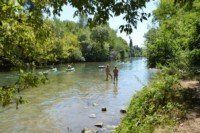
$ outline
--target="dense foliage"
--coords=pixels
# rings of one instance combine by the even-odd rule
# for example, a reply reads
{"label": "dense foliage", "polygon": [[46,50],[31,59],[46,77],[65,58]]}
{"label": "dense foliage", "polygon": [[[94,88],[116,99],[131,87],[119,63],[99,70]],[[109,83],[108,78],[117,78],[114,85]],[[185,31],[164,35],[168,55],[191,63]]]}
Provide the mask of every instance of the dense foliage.
{"label": "dense foliage", "polygon": [[121,38],[116,36],[116,32],[107,26],[99,26],[92,29],[88,27],[84,26],[85,27],[80,26],[80,23],[77,23],[65,21],[59,21],[58,19],[50,20],[46,19],[42,25],[35,30],[30,23],[24,23],[15,22],[11,26],[9,22],[4,22],[2,26],[0,27],[1,31],[0,42],[0,57],[1,59],[0,64],[0,68],[21,67],[30,67],[33,61],[35,65],[40,66],[56,63],[82,61],[103,61],[108,60],[111,58],[116,59],[123,58],[128,56],[128,46],[126,42]]}
{"label": "dense foliage", "polygon": [[103,61],[111,59],[122,59],[126,57],[128,57],[129,51],[127,42],[120,37],[117,37],[116,32],[114,30],[107,26],[98,26],[89,31],[89,28],[82,29],[79,34],[78,37],[79,43],[80,41],[81,50],[86,61]]}
{"label": "dense foliage", "polygon": [[200,18],[200,2],[197,0],[194,1],[192,7],[191,4],[187,4],[177,10],[178,5],[174,6],[173,2],[170,2],[166,0],[162,0],[157,10],[155,10],[154,14],[156,22],[158,22],[159,26],[158,28],[152,28],[146,35],[147,57],[149,60],[149,66],[154,67],[158,64],[164,65],[168,65],[171,63],[176,62],[176,64],[183,65],[187,66],[191,68],[199,68],[200,64]]}
{"label": "dense foliage", "polygon": [[[106,22],[111,14],[111,12],[118,16],[122,13],[127,13],[127,22],[130,17],[131,10],[137,14],[131,14],[136,17],[138,12],[136,10],[145,5],[145,0],[141,2],[137,1],[137,5],[128,8],[123,4],[129,4],[128,3],[113,1],[107,2],[105,1],[93,2],[85,0],[81,2],[69,1],[60,1],[58,0],[54,1],[44,0],[42,1],[22,0],[17,1],[13,0],[4,0],[0,2],[0,66],[1,70],[4,68],[19,67],[21,68],[31,66],[32,62],[36,65],[44,65],[63,62],[80,61],[100,61],[107,60],[111,58],[117,59],[118,58],[123,58],[127,56],[128,47],[126,47],[126,43],[123,39],[116,36],[116,32],[107,26],[106,27]],[[67,5],[69,4],[77,9],[76,15],[80,15],[80,19],[79,23],[69,22],[66,21],[62,22],[56,19],[52,20],[46,19],[44,16],[51,14],[51,6],[54,15],[59,15],[63,5]],[[104,25],[90,29],[89,26],[96,23],[100,24],[103,23]],[[93,15],[94,15],[94,18],[88,18],[87,15]],[[107,9],[100,11],[100,7]],[[112,7],[114,9],[109,9],[108,7]],[[146,15],[144,12],[143,14],[144,18]],[[122,28],[127,31],[127,28]],[[130,12],[126,12],[127,9]],[[88,21],[92,19],[94,21]],[[136,18],[132,20],[135,21]]]}
{"label": "dense foliage", "polygon": [[[15,20],[25,21],[29,21],[33,22],[36,27],[42,23],[43,21],[42,17],[44,12],[45,13],[50,15],[51,13],[50,9],[53,9],[53,14],[56,15],[60,15],[60,11],[62,11],[63,6],[66,5],[70,5],[77,9],[74,15],[82,15],[84,14],[88,16],[89,25],[94,26],[98,24],[104,24],[108,21],[110,17],[124,15],[123,19],[127,22],[125,25],[120,26],[121,30],[131,34],[132,30],[132,27],[136,27],[137,23],[137,20],[146,20],[148,16],[150,16],[151,15],[147,13],[142,11],[138,11],[138,9],[140,9],[146,6],[146,2],[148,2],[151,0],[131,0],[127,1],[109,0],[110,1],[102,0],[93,1],[89,0],[83,0],[79,1],[73,0],[44,0],[40,1],[36,0],[1,0],[0,3],[0,17],[1,19],[6,20],[12,18]],[[9,15],[9,17],[6,16]]]}

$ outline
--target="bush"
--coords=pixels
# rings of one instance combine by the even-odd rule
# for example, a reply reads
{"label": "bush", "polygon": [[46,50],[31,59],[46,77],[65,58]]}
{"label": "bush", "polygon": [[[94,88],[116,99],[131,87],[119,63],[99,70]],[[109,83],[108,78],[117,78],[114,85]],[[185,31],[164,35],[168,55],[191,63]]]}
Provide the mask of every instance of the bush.
{"label": "bush", "polygon": [[191,51],[190,50],[189,56],[190,66],[193,67],[199,67],[200,65],[200,49],[195,49]]}
{"label": "bush", "polygon": [[[155,18],[159,23],[159,27],[157,28],[153,28],[144,36],[146,37],[147,57],[149,61],[148,63],[150,67],[156,67],[158,63],[159,64],[167,66],[171,63],[175,62],[177,64],[183,64],[182,60],[186,61],[187,59],[187,65],[198,67],[200,66],[199,61],[199,43],[200,43],[199,39],[200,30],[199,26],[200,22],[198,18],[200,17],[199,10],[199,1],[195,0],[193,4],[193,7],[189,9],[184,6],[182,8],[178,8],[174,7],[174,3],[169,1],[162,0],[157,10],[155,11],[154,12]],[[184,52],[185,56],[182,56]]]}
{"label": "bush", "polygon": [[185,114],[185,106],[183,106],[183,96],[181,92],[181,88],[179,85],[179,80],[178,76],[174,75],[170,75],[164,72],[157,75],[149,86],[145,87],[133,97],[128,109],[127,114],[123,119],[120,125],[116,130],[116,132],[124,133],[125,132],[137,132],[153,132],[155,127],[158,125],[172,125],[176,123],[178,119],[184,118]]}

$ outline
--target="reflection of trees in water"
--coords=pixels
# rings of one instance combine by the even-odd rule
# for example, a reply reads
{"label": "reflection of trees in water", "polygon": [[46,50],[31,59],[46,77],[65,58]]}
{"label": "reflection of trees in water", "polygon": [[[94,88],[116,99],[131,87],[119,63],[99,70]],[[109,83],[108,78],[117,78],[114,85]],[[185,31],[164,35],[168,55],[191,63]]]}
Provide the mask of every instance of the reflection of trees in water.
{"label": "reflection of trees in water", "polygon": [[133,60],[135,59],[131,58],[130,59],[130,67],[132,70],[133,66]]}
{"label": "reflection of trees in water", "polygon": [[83,71],[86,67],[86,63],[77,63],[79,64],[75,64],[76,70]]}

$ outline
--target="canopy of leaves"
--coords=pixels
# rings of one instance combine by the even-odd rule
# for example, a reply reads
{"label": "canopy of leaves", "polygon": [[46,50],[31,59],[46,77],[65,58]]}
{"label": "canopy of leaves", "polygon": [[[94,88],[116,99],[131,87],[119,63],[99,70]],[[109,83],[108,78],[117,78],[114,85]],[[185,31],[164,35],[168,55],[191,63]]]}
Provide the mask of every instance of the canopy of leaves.
{"label": "canopy of leaves", "polygon": [[50,8],[54,9],[53,10],[53,14],[56,15],[60,15],[60,11],[62,11],[62,7],[65,5],[70,5],[77,9],[74,15],[76,16],[85,14],[84,15],[88,16],[88,19],[89,25],[93,27],[93,26],[102,24],[106,24],[110,17],[122,15],[123,14],[123,18],[127,23],[127,24],[120,26],[121,30],[121,31],[125,31],[127,33],[131,33],[132,31],[132,27],[136,27],[137,25],[137,20],[146,20],[148,16],[150,16],[151,15],[142,11],[137,10],[146,7],[146,2],[148,2],[151,0],[120,0],[122,1],[114,0],[98,0],[94,1],[88,0],[80,0],[82,1],[74,0],[44,0],[40,1],[36,0],[1,0],[0,5],[0,16],[2,20],[6,20],[13,21],[12,19],[19,21],[27,21],[33,23],[35,27],[36,26],[40,25],[43,20],[43,14],[45,13],[50,15],[51,13]]}
{"label": "canopy of leaves", "polygon": [[200,59],[200,42],[199,38],[200,32],[199,28],[200,22],[200,4],[199,0],[195,0],[192,4],[192,7],[187,4],[183,6],[174,6],[175,3],[164,0],[162,0],[158,9],[154,13],[156,19],[159,23],[159,27],[151,29],[146,35],[147,57],[149,60],[149,66],[154,67],[156,66],[156,64],[168,65],[171,63],[176,62],[176,64],[181,64],[187,67],[192,67],[189,69],[195,68],[199,68],[200,64],[199,65]]}

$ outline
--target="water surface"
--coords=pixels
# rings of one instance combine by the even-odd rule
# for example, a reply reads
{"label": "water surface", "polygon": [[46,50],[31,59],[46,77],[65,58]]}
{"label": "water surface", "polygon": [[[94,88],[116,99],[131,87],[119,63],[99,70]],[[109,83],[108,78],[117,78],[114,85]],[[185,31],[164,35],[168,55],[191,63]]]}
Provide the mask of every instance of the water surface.
{"label": "water surface", "polygon": [[[105,62],[97,63],[83,63],[75,64],[76,71],[72,72],[66,72],[64,67],[59,67],[57,72],[50,72],[49,77],[51,83],[34,88],[24,90],[22,94],[29,102],[19,106],[18,110],[15,109],[14,105],[1,109],[0,116],[0,132],[7,133],[23,132],[36,133],[53,132],[66,133],[71,132],[76,133],[80,133],[82,129],[86,127],[91,129],[95,129],[106,133],[111,131],[115,125],[119,124],[121,118],[124,114],[120,114],[120,109],[127,107],[130,102],[131,98],[136,91],[140,90],[143,86],[147,84],[150,78],[155,71],[146,68],[147,63],[145,58],[134,58],[124,62],[110,62],[112,68],[117,65],[119,69],[119,79],[118,84],[115,84],[111,81],[105,81],[105,75],[104,70],[97,69],[99,65],[105,65]],[[10,72],[8,73],[0,73],[0,85],[11,83],[13,83],[17,77],[15,72]],[[93,126],[99,122],[103,122],[104,125],[102,129]],[[102,107],[106,107],[107,111],[102,113],[101,109]],[[89,118],[90,114],[95,114],[97,118]]]}

